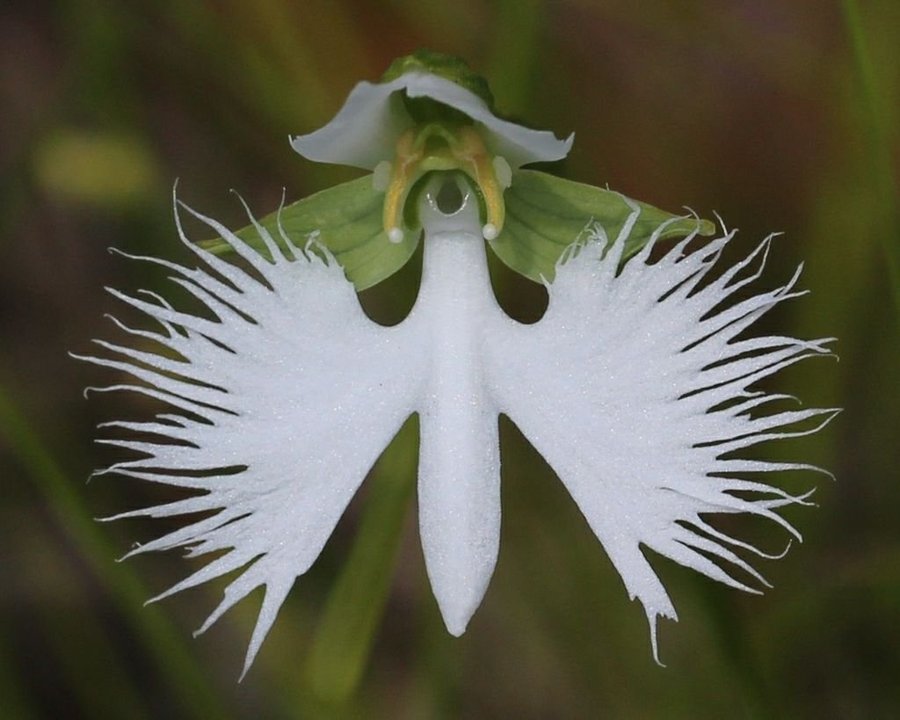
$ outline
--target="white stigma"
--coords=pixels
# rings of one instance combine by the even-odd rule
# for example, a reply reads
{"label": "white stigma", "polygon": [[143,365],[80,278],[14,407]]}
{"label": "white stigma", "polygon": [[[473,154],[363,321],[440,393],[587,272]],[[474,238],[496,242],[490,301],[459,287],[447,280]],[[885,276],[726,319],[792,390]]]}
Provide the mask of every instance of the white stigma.
{"label": "white stigma", "polygon": [[498,231],[495,225],[491,223],[488,223],[483,226],[482,231],[483,236],[485,240],[491,241],[495,239],[498,235]]}
{"label": "white stigma", "polygon": [[404,235],[403,231],[399,227],[391,228],[388,234],[389,241],[394,244],[398,244],[403,241]]}

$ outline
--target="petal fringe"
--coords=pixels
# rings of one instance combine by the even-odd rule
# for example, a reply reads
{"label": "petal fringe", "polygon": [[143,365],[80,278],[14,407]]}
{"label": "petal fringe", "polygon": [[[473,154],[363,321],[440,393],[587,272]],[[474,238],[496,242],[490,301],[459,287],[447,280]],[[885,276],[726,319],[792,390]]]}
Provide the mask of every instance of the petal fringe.
{"label": "petal fringe", "polygon": [[143,422],[121,420],[103,424],[100,441],[138,454],[100,471],[188,489],[200,493],[182,500],[117,515],[110,519],[143,515],[155,517],[202,513],[204,517],[132,550],[126,555],[184,547],[190,556],[218,553],[215,559],[153,600],[158,599],[239,570],[225,590],[225,599],[204,624],[201,631],[256,587],[265,586],[265,596],[243,669],[248,669],[294,580],[311,566],[368,470],[414,408],[416,379],[422,373],[406,329],[379,327],[364,315],[351,284],[327,251],[307,252],[287,241],[283,248],[258,226],[269,257],[258,253],[219,223],[186,209],[227,241],[249,269],[225,261],[189,242],[176,212],[179,236],[202,266],[193,269],[155,258],[135,257],[175,273],[171,280],[201,303],[201,311],[179,311],[157,294],[110,292],[128,306],[156,322],[161,330],[134,329],[112,317],[136,348],[97,340],[105,354],[76,356],[135,382],[118,382],[99,391],[123,390],[151,397],[177,411]]}
{"label": "petal fringe", "polygon": [[769,237],[742,261],[710,278],[733,231],[689,253],[694,237],[688,237],[652,263],[653,241],[622,267],[620,261],[631,224],[611,242],[599,227],[558,266],[544,319],[532,327],[499,322],[488,349],[488,376],[500,410],[507,414],[560,477],[621,575],[629,595],[643,603],[650,627],[653,653],[658,663],[656,618],[677,618],[669,597],[642,551],[644,546],[710,578],[745,591],[759,592],[736,576],[735,572],[766,587],[766,580],[731,548],[762,557],[773,557],[710,526],[701,516],[714,513],[748,513],[776,522],[799,540],[799,533],[774,510],[793,504],[807,504],[806,495],[794,496],[772,486],[734,477],[734,473],[760,473],[785,470],[822,470],[809,465],[734,458],[731,454],[767,440],[795,437],[819,431],[837,414],[833,409],[759,412],[791,397],[756,389],[756,384],[783,369],[808,358],[830,355],[829,339],[809,341],[777,336],[744,338],[743,333],[762,316],[783,301],[803,294],[794,290],[800,270],[783,286],[728,304],[728,300],[761,277],[773,238]]}

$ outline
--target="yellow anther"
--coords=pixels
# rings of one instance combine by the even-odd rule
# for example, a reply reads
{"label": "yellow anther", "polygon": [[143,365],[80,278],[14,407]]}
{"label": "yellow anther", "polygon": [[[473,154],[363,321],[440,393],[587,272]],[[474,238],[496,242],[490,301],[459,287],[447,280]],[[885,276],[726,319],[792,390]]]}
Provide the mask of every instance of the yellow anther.
{"label": "yellow anther", "polygon": [[398,243],[403,240],[403,210],[408,193],[416,179],[416,175],[424,155],[422,147],[417,148],[415,129],[410,129],[402,134],[397,142],[394,162],[391,166],[390,179],[385,192],[385,198],[383,210],[383,227],[391,242]]}
{"label": "yellow anther", "polygon": [[486,215],[483,233],[485,239],[494,240],[502,230],[505,219],[505,204],[503,200],[504,185],[498,180],[493,156],[487,151],[481,136],[474,126],[463,126],[459,132],[459,144],[454,153],[460,161],[460,168],[472,178],[481,191],[485,205]]}
{"label": "yellow anther", "polygon": [[405,131],[397,140],[394,161],[378,164],[373,182],[377,189],[384,189],[383,228],[391,242],[398,243],[404,239],[404,210],[410,191],[418,180],[428,172],[460,170],[470,177],[479,190],[484,203],[485,217],[482,232],[485,239],[494,240],[502,230],[505,218],[504,191],[511,181],[511,173],[508,163],[502,158],[489,153],[475,125],[465,125],[449,128],[441,124],[434,123]]}

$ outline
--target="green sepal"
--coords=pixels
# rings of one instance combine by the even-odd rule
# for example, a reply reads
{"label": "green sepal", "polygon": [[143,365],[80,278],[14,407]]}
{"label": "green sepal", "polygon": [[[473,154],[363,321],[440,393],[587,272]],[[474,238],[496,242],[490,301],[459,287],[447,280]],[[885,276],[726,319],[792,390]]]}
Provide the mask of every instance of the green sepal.
{"label": "green sepal", "polygon": [[[486,79],[471,70],[467,63],[459,57],[422,49],[412,54],[395,59],[382,76],[381,82],[389,82],[405,74],[413,72],[423,72],[439,76],[451,81],[481,98],[494,113],[494,99]],[[410,98],[404,92],[403,99],[404,105],[412,118],[418,123],[449,121],[453,124],[472,122],[465,114],[428,97]]]}
{"label": "green sepal", "polygon": [[[539,171],[519,170],[513,173],[512,184],[504,193],[506,217],[502,232],[490,244],[497,256],[513,270],[537,282],[552,282],[558,262],[564,250],[575,241],[584,238],[591,225],[597,223],[604,228],[610,240],[614,239],[632,211],[621,194],[608,190],[559,178]],[[715,234],[715,225],[710,221],[670,214],[645,203],[634,201],[640,207],[641,213],[626,242],[623,260],[635,255],[664,221],[673,220],[660,234],[660,239],[685,236],[695,231],[704,236]]]}
{"label": "green sepal", "polygon": [[[277,227],[279,220],[285,233],[297,247],[304,248],[311,238],[332,253],[358,291],[375,285],[399,270],[411,257],[417,245],[420,233],[408,231],[401,243],[391,243],[383,230],[384,193],[373,189],[372,175],[368,175],[319,192],[284,207],[278,212],[271,213],[258,221],[279,244],[284,244]],[[244,242],[266,255],[266,248],[255,227],[249,225],[234,233]],[[217,254],[228,254],[232,248],[221,237],[201,242],[201,246]]]}

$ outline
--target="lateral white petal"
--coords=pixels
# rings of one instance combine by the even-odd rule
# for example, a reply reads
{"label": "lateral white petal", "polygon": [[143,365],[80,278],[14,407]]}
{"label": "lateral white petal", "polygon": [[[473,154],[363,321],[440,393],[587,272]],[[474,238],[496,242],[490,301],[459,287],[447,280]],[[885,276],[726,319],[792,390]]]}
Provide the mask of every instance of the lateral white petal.
{"label": "lateral white petal", "polygon": [[224,601],[203,626],[203,630],[226,609],[261,585],[267,591],[244,669],[248,668],[294,579],[310,568],[366,473],[415,406],[423,378],[423,365],[416,341],[404,327],[384,328],[370,321],[360,307],[353,287],[332,257],[320,247],[280,249],[265,235],[271,261],[210,219],[198,216],[224,237],[252,268],[247,271],[214,256],[181,238],[204,264],[199,270],[163,263],[179,275],[174,279],[206,306],[200,314],[178,311],[160,298],[119,297],[161,324],[162,332],[124,330],[146,344],[141,351],[101,342],[112,357],[86,357],[87,361],[131,375],[142,384],[113,386],[153,395],[183,412],[158,416],[151,422],[107,423],[109,429],[138,433],[142,440],[109,439],[105,441],[135,450],[142,456],[119,462],[104,470],[203,492],[184,500],[131,513],[158,516],[204,512],[206,516],[138,548],[136,552],[186,547],[192,556],[224,551],[216,559],[162,595],[168,595],[242,568],[241,574],[227,587]]}
{"label": "lateral white petal", "polygon": [[505,158],[511,167],[515,168],[528,163],[559,160],[567,155],[573,142],[573,134],[565,140],[558,140],[551,132],[533,130],[499,118],[492,113],[484,101],[472,92],[445,78],[426,72],[409,72],[394,80],[384,83],[359,82],[353,89],[341,109],[330,122],[317,131],[290,139],[293,149],[308,159],[319,162],[341,164],[372,170],[382,161],[393,159],[396,141],[400,134],[414,124],[404,109],[400,93],[404,91],[411,97],[428,97],[466,114],[485,128],[485,141],[492,152]]}
{"label": "lateral white petal", "polygon": [[[796,533],[773,509],[805,500],[768,485],[735,478],[731,473],[768,471],[806,466],[741,461],[723,455],[763,440],[818,430],[834,411],[813,410],[752,415],[750,409],[781,398],[749,389],[759,380],[805,358],[828,353],[825,342],[778,337],[735,340],[745,328],[792,293],[793,281],[774,291],[760,293],[729,308],[721,304],[746,282],[734,280],[734,268],[711,282],[706,278],[731,236],[722,237],[693,252],[684,253],[690,237],[656,262],[650,262],[650,245],[620,269],[619,263],[631,221],[611,244],[599,230],[558,268],[545,317],[535,326],[500,326],[488,349],[488,368],[501,412],[506,412],[561,478],[622,577],[630,596],[641,601],[647,614],[656,657],[656,617],[677,618],[673,605],[641,549],[642,545],[720,582],[750,591],[731,571],[762,582],[754,570],[727,546],[749,547],[709,528],[701,514],[745,512],[768,518]],[[807,430],[772,434],[773,429],[799,425]],[[757,251],[736,269],[742,270],[763,253]]]}

